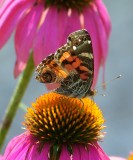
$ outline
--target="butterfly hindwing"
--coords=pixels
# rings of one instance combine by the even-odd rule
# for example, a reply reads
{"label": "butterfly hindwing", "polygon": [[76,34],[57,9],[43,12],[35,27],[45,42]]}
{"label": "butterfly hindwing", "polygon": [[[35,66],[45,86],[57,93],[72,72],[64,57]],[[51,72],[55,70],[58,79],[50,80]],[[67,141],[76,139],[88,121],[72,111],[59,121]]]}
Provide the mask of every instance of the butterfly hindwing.
{"label": "butterfly hindwing", "polygon": [[43,83],[58,83],[63,80],[63,79],[67,77],[67,73],[65,73],[61,66],[57,64],[55,60],[54,59],[54,54],[52,54],[47,57],[37,66],[36,71],[39,74],[36,77],[37,80]]}

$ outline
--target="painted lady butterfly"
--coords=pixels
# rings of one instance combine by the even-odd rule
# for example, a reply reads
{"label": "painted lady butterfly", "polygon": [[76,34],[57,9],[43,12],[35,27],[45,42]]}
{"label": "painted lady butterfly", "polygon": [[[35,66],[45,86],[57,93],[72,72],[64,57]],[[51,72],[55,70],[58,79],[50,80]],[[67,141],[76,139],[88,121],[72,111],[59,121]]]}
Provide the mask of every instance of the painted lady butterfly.
{"label": "painted lady butterfly", "polygon": [[66,44],[58,49],[55,53],[56,54],[52,54],[47,57],[37,66],[36,71],[38,74],[36,77],[37,80],[43,83],[58,83],[61,85],[56,89],[53,91],[67,96],[81,98],[94,95],[94,91],[91,90],[92,82],[93,82],[94,70],[94,62],[92,44],[90,36],[87,31],[84,28],[83,30],[79,30],[72,33],[68,36]]}

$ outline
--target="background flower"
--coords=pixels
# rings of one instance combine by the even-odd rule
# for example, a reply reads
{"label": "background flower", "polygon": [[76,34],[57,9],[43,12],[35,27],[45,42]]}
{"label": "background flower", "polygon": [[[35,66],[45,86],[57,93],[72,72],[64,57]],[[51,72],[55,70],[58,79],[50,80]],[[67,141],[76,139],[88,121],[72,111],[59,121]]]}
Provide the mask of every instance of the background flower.
{"label": "background flower", "polygon": [[133,152],[131,152],[128,157],[129,158],[125,158],[127,159],[120,157],[116,157],[112,156],[111,155],[110,160],[133,160]]}
{"label": "background flower", "polygon": [[4,159],[3,158],[0,154],[0,160]]}
{"label": "background flower", "polygon": [[5,44],[11,35],[11,34],[15,29],[15,46],[17,59],[16,61],[14,74],[16,78],[23,69],[24,69],[28,59],[30,51],[33,50],[34,54],[34,61],[36,65],[51,52],[55,52],[56,49],[66,41],[68,34],[74,31],[82,28],[86,28],[89,32],[92,38],[94,51],[95,61],[95,76],[94,85],[97,79],[99,68],[101,64],[104,66],[107,55],[108,47],[108,40],[110,32],[110,19],[107,11],[102,1],[101,0],[75,1],[68,0],[67,2],[63,1],[39,0],[24,0],[20,1],[18,0],[14,1],[10,0],[6,0],[0,11],[0,19],[1,17],[0,26],[0,49]]}
{"label": "background flower", "polygon": [[118,157],[114,157],[112,156],[111,155],[110,160],[127,160],[124,158]]}

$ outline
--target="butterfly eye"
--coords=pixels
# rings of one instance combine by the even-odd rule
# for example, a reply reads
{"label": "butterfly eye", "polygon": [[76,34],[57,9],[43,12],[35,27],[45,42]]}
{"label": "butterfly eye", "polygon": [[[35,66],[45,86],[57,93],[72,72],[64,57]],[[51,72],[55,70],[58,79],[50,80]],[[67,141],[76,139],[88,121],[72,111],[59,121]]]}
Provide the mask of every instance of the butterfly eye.
{"label": "butterfly eye", "polygon": [[46,72],[47,73],[42,73],[42,79],[43,83],[50,83],[52,80],[52,75],[50,73]]}

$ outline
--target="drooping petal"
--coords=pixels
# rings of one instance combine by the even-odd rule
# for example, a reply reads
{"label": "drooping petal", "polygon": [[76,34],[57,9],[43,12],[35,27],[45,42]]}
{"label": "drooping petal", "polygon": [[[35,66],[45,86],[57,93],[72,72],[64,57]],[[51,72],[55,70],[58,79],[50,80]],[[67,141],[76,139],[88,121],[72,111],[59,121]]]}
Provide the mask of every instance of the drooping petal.
{"label": "drooping petal", "polygon": [[86,11],[85,9],[83,13],[84,15],[84,19],[85,27],[88,31],[91,37],[92,41],[94,56],[94,75],[93,88],[96,84],[97,80],[100,66],[101,62],[100,56],[101,50],[100,44],[99,41],[99,37],[97,32],[97,28],[94,20],[92,11],[90,9],[86,9]]}
{"label": "drooping petal", "polygon": [[93,4],[91,9],[93,10],[93,17],[96,24],[98,33],[97,33],[99,37],[99,41],[101,49],[100,57],[101,61],[101,64],[103,68],[103,82],[105,82],[104,78],[105,76],[104,77],[105,71],[105,64],[107,57],[108,53],[107,55],[108,51],[108,34],[107,36],[106,31],[105,29],[102,21],[100,17],[97,9],[95,5]]}
{"label": "drooping petal", "polygon": [[39,151],[39,144],[37,143],[36,142],[34,138],[29,134],[27,133],[29,132],[26,132],[12,139],[9,143],[6,149],[4,156],[4,160],[19,160],[23,159],[28,160],[40,160],[45,159],[43,160],[48,160],[48,155],[50,147],[50,143],[45,143],[45,144],[42,149],[43,150]]}
{"label": "drooping petal", "polygon": [[0,156],[0,160],[3,160],[3,156],[1,154]]}
{"label": "drooping petal", "polygon": [[105,159],[103,160],[110,160],[110,159],[103,150],[97,142],[95,144],[96,148],[98,151],[99,156],[101,159],[101,160]]}
{"label": "drooping petal", "polygon": [[38,5],[33,8],[32,9],[29,13],[22,18],[17,27],[17,28],[15,36],[15,45],[17,57],[14,73],[15,77],[23,70],[25,66],[22,68],[20,68],[20,64],[25,64],[26,64],[27,60],[28,60],[29,56],[33,43],[36,32],[41,15],[43,10],[43,6],[42,5]]}
{"label": "drooping petal", "polygon": [[75,31],[81,29],[80,19],[79,14],[76,10],[69,10],[68,13],[68,20],[65,33],[64,37],[65,39],[65,43],[66,41],[66,39],[70,33]]}
{"label": "drooping petal", "polygon": [[89,32],[91,36],[92,40],[93,49],[94,53],[94,64],[95,68],[94,75],[94,79],[93,86],[95,86],[98,77],[99,69],[101,64],[102,64],[104,68],[104,66],[107,55],[108,47],[108,41],[107,36],[105,32],[104,27],[97,11],[96,6],[95,7],[93,3],[90,8],[84,10],[84,16],[85,28],[88,29]]}
{"label": "drooping petal", "polygon": [[99,145],[100,144],[96,143],[93,145],[93,144],[89,146],[88,150],[89,154],[89,160],[97,160],[95,159],[102,160],[110,160],[110,159],[105,153]]}
{"label": "drooping petal", "polygon": [[49,159],[48,155],[50,147],[50,144],[46,143],[45,143],[42,150],[40,152],[38,148],[39,148],[38,144],[35,144],[28,153],[28,154],[26,158],[29,160],[44,160],[42,159],[47,160]]}
{"label": "drooping petal", "polygon": [[[50,9],[49,7],[48,13],[44,16],[46,16],[42,25],[39,30],[35,39],[34,48],[33,47],[34,53],[34,57],[35,63],[36,65],[42,61],[45,57],[51,53],[54,53],[58,48],[59,47],[63,44],[64,33],[66,28],[67,20],[67,14],[66,10],[64,10],[58,11],[55,7],[51,7]],[[38,54],[39,52],[39,56]]]}
{"label": "drooping petal", "polygon": [[73,160],[109,160],[109,158],[103,151],[100,146],[96,143],[97,144],[88,144],[88,147],[86,147],[82,145],[78,144],[77,145],[73,145]]}
{"label": "drooping petal", "polygon": [[4,2],[4,0],[0,0],[0,6],[1,4],[0,8],[1,6],[0,11],[0,19],[3,14],[4,12],[5,14],[5,12],[8,8],[8,7],[14,3],[16,3],[16,1],[10,0]]}
{"label": "drooping petal", "polygon": [[104,26],[100,17],[97,9],[95,5],[93,5],[95,4],[91,5],[90,10],[91,8],[93,16],[97,29],[97,33],[99,38],[99,42],[101,47],[101,59],[102,57],[104,61],[105,60],[107,56],[108,46],[108,39],[106,33],[106,29],[105,31]]}
{"label": "drooping petal", "polygon": [[20,60],[24,62],[26,62],[29,56],[29,53],[32,46],[33,41],[37,28],[42,12],[43,8],[42,5],[37,5],[36,7],[32,8],[32,9],[26,16],[22,18],[17,27],[15,37],[15,45],[17,56],[17,60],[20,61]]}
{"label": "drooping petal", "polygon": [[[43,24],[39,29],[34,40],[33,49],[33,53],[35,54],[33,54],[35,65],[37,65],[47,56],[43,57],[45,53],[44,50],[44,41],[43,40],[45,35],[44,34],[43,28],[44,22]],[[49,9],[45,10],[42,16],[45,21],[46,14],[47,15],[48,10]]]}
{"label": "drooping petal", "polygon": [[70,160],[70,153],[69,153],[67,148],[64,144],[62,147],[62,150],[60,156],[60,160]]}
{"label": "drooping petal", "polygon": [[111,29],[111,24],[110,17],[106,8],[103,2],[104,1],[98,0],[96,0],[95,3],[97,7],[97,9],[99,13],[99,15],[103,23],[106,33],[109,39],[109,37]]}
{"label": "drooping petal", "polygon": [[29,136],[28,138],[27,132],[25,133],[24,133],[16,137],[11,140],[6,148],[5,154],[4,155],[4,159],[11,160],[16,159],[14,160],[19,160],[19,159],[23,154],[23,157],[26,155],[27,151],[30,146],[30,144],[28,140]]}
{"label": "drooping petal", "polygon": [[25,62],[17,61],[15,62],[14,73],[14,77],[17,78],[17,77],[25,68],[26,67],[26,63]]}
{"label": "drooping petal", "polygon": [[[88,149],[89,151],[88,152],[89,152],[89,158],[90,160],[103,160],[100,156],[99,157],[98,151],[95,146],[92,145],[90,146],[89,146],[89,149]],[[104,160],[106,160],[104,159]],[[109,159],[108,160],[109,160]]]}
{"label": "drooping petal", "polygon": [[84,146],[77,144],[79,145],[73,145],[73,160],[85,160],[89,159],[89,154],[87,150],[86,150]]}
{"label": "drooping petal", "polygon": [[6,11],[4,13],[2,17],[1,15],[0,26],[0,48],[4,47],[3,46],[9,38],[14,29],[22,16],[27,9],[32,5],[32,2],[27,2],[24,0],[20,1],[16,1],[10,5]]}

